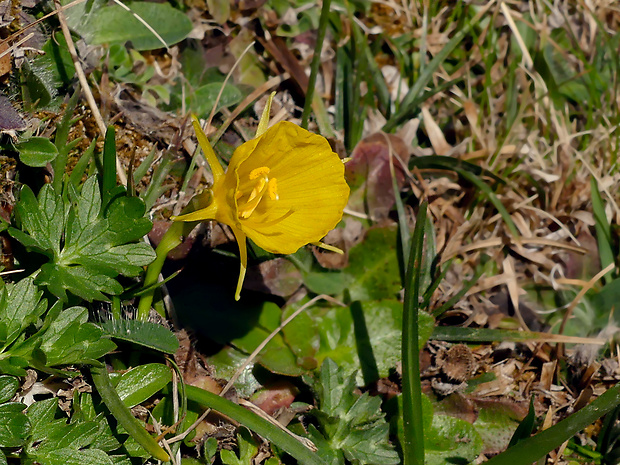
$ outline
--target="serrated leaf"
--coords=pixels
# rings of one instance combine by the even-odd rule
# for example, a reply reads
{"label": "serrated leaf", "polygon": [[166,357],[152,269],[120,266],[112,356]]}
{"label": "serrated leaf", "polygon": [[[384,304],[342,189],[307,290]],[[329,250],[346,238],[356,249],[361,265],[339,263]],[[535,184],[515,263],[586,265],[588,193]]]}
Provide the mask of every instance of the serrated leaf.
{"label": "serrated leaf", "polygon": [[27,406],[20,403],[14,402],[0,405],[0,447],[18,447],[24,444],[30,431],[30,423],[27,416],[23,412]]}
{"label": "serrated leaf", "polygon": [[111,458],[101,450],[93,448],[94,444],[98,442],[104,433],[107,422],[103,423],[96,420],[102,418],[102,414],[93,421],[83,421],[76,418],[72,419],[73,423],[67,423],[66,417],[56,419],[56,415],[59,411],[57,397],[36,402],[28,408],[27,413],[32,423],[32,433],[30,437],[28,446],[24,449],[25,463],[37,463],[41,465],[94,464],[112,464]]}
{"label": "serrated leaf", "polygon": [[336,450],[340,449],[349,461],[362,465],[388,465],[400,463],[400,459],[397,453],[388,440],[389,427],[381,410],[381,398],[371,397],[366,393],[361,396],[354,393],[355,385],[355,374],[345,378],[343,371],[331,359],[327,359],[323,363],[319,377],[313,386],[319,402],[319,408],[310,412],[318,419],[319,430],[325,438],[331,449]]}
{"label": "serrated leaf", "polygon": [[37,198],[29,187],[25,185],[21,189],[18,203],[15,208],[17,215],[21,222],[21,229],[10,228],[9,233],[27,247],[48,255],[50,258],[59,256],[62,234],[66,219],[66,207],[62,199],[54,190],[50,184],[46,184],[41,189]]}
{"label": "serrated leaf", "polygon": [[39,442],[47,437],[48,429],[48,425],[54,420],[58,407],[58,398],[55,397],[35,402],[28,407],[27,414],[32,426],[31,442]]}
{"label": "serrated leaf", "polygon": [[63,311],[51,324],[49,328],[42,337],[43,341],[40,347],[41,351],[45,354],[47,366],[85,363],[89,363],[116,348],[115,344],[107,338],[103,338],[103,332],[95,325],[87,322],[88,312],[84,307],[72,307]]}
{"label": "serrated leaf", "polygon": [[47,309],[47,301],[41,300],[42,292],[37,289],[31,278],[25,278],[15,284],[8,284],[0,290],[0,345],[0,349],[4,349],[16,340],[28,326],[36,322]]}
{"label": "serrated leaf", "polygon": [[64,449],[47,450],[34,454],[31,458],[41,465],[113,465],[111,458],[103,451],[96,449],[91,449],[77,450],[73,448],[62,448]]}
{"label": "serrated leaf", "polygon": [[10,228],[9,232],[27,248],[46,254],[52,260],[41,267],[36,282],[47,287],[55,295],[64,301],[68,300],[67,291],[89,301],[96,300],[107,300],[105,294],[118,295],[123,291],[122,287],[114,278],[119,275],[136,276],[142,272],[142,267],[155,259],[155,253],[147,243],[136,242],[151,229],[151,221],[144,217],[145,205],[139,198],[118,197],[103,211],[97,178],[93,176],[85,181],[80,194],[70,183],[68,195],[71,201],[70,206],[49,184],[43,187],[37,199],[27,185],[23,189],[15,210],[24,230]]}
{"label": "serrated leaf", "polygon": [[37,283],[48,287],[49,291],[64,301],[68,300],[66,292],[68,291],[87,301],[100,300],[104,301],[109,299],[102,292],[113,295],[117,295],[121,293],[123,289],[121,285],[114,279],[103,274],[98,274],[85,267],[65,267],[51,263],[43,264],[37,277]]}

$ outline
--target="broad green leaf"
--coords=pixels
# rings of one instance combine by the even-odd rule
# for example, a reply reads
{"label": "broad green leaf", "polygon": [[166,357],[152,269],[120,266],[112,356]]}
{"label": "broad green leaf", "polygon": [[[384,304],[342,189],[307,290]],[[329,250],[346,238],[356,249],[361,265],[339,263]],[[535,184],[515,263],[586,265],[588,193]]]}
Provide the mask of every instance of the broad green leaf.
{"label": "broad green leaf", "polygon": [[25,442],[27,437],[30,432],[30,423],[27,416],[22,412],[27,408],[23,404],[15,402],[0,404],[0,447],[21,447]]}
{"label": "broad green leaf", "polygon": [[443,465],[447,463],[469,463],[475,460],[479,455],[482,450],[482,440],[474,427],[469,423],[461,419],[443,415],[434,415],[431,429],[425,432],[425,465]]}
{"label": "broad green leaf", "polygon": [[[285,343],[281,333],[279,333],[265,346],[257,357],[256,361],[270,370],[277,373],[295,376],[302,374],[305,371],[297,365],[295,355]],[[255,350],[266,338],[268,335],[280,325],[282,312],[278,306],[270,302],[266,302],[262,307],[257,324],[242,337],[232,340],[231,344],[242,351],[248,354]]]}
{"label": "broad green leaf", "polygon": [[169,367],[161,364],[153,363],[151,364],[137,366],[121,375],[115,386],[120,397],[127,406],[131,408],[146,400],[158,392],[172,380],[172,373]]}
{"label": "broad green leaf", "polygon": [[[209,366],[213,367],[215,377],[223,379],[229,379],[244,362],[248,358],[246,354],[232,347],[228,347],[220,351],[216,354],[208,358]],[[233,385],[240,396],[248,397],[254,393],[261,385],[252,372],[253,364],[250,364],[247,368],[243,370],[241,375]]]}
{"label": "broad green leaf", "polygon": [[[200,117],[207,117],[211,112],[216,102],[218,96],[222,87],[223,83],[216,82],[207,84],[199,88],[193,93],[186,98],[186,104]],[[218,102],[217,109],[226,108],[242,101],[243,95],[239,88],[231,84],[226,84]]]}
{"label": "broad green leaf", "polygon": [[32,137],[19,143],[15,146],[20,155],[20,159],[25,165],[33,167],[43,167],[55,159],[58,154],[58,150],[54,144],[47,138],[41,137]]}
{"label": "broad green leaf", "polygon": [[304,275],[304,281],[307,287],[315,293],[340,294],[347,288],[350,294],[351,300],[375,300],[395,298],[402,288],[397,253],[397,231],[395,227],[388,228],[377,228],[369,230],[363,242],[352,248],[349,253],[349,264],[347,268],[340,272],[322,270],[309,272]]}
{"label": "broad green leaf", "polygon": [[130,12],[118,5],[105,6],[94,13],[93,17],[82,29],[86,30],[89,41],[94,44],[106,44],[131,42],[132,47],[137,50],[150,50],[163,48],[164,44],[141,22],[134,16],[137,15],[141,18],[155,30],[168,46],[172,45],[186,38],[194,27],[186,14],[174,8],[168,3],[128,2],[124,4],[131,10]]}
{"label": "broad green leaf", "polygon": [[318,430],[325,439],[331,450],[341,450],[346,458],[351,462],[362,465],[366,464],[387,465],[400,463],[400,458],[388,440],[388,433],[389,427],[381,410],[381,399],[377,397],[371,397],[367,392],[360,396],[354,393],[356,387],[354,375],[346,377],[341,369],[331,360],[327,359],[323,364],[319,377],[315,381],[313,388],[318,399],[319,407],[310,412],[317,420],[319,426]]}
{"label": "broad green leaf", "polygon": [[[348,374],[361,371],[360,384],[366,384],[388,375],[390,369],[395,367],[400,360],[401,354],[402,320],[402,303],[394,300],[382,300],[353,303],[350,308],[331,307],[329,308],[315,307],[298,316],[283,329],[284,339],[296,358],[298,364],[307,370],[320,366],[324,359],[329,358],[333,360]],[[430,336],[434,326],[434,320],[428,313],[420,312],[419,344],[423,345]],[[284,318],[290,315],[300,304],[285,309]]]}
{"label": "broad green leaf", "polygon": [[478,416],[473,425],[483,441],[485,452],[495,453],[499,453],[507,448],[515,431],[518,427],[521,415],[510,404],[499,402],[489,402],[483,403],[479,403]]}

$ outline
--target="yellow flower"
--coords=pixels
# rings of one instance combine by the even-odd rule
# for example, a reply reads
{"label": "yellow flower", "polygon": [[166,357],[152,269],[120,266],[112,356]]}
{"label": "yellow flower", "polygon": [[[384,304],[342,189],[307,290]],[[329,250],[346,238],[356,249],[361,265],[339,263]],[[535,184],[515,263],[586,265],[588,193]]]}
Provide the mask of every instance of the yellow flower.
{"label": "yellow flower", "polygon": [[307,131],[290,122],[281,122],[266,130],[266,119],[262,118],[257,137],[236,148],[225,173],[196,119],[194,125],[199,141],[213,172],[212,201],[206,208],[174,218],[175,221],[196,221],[215,220],[229,226],[235,235],[240,251],[241,268],[235,298],[239,299],[247,265],[246,237],[268,252],[289,255],[308,243],[316,243],[338,224],[349,196],[349,188],[344,179],[344,165],[325,138]]}

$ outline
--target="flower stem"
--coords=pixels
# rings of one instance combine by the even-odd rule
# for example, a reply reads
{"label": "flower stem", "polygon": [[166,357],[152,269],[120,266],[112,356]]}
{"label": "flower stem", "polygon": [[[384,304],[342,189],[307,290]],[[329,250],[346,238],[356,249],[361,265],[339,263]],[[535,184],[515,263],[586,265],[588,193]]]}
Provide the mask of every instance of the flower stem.
{"label": "flower stem", "polygon": [[[144,288],[154,285],[157,281],[162,269],[168,253],[181,243],[184,230],[187,226],[187,223],[179,222],[173,222],[162,238],[156,249],[156,258],[147,268],[144,284]],[[138,320],[147,320],[148,318],[156,289],[155,286],[141,296],[138,305]],[[191,223],[192,227],[196,223]]]}

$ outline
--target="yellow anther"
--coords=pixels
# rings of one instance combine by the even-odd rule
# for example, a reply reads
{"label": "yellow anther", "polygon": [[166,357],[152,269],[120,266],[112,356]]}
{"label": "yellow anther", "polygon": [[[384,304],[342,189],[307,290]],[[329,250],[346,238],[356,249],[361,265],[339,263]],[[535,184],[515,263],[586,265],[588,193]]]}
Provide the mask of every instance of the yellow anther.
{"label": "yellow anther", "polygon": [[261,196],[261,198],[264,191],[265,186],[267,183],[266,179],[267,178],[263,177],[257,181],[257,183],[253,189],[247,201],[248,203],[252,201],[259,196]]}
{"label": "yellow anther", "polygon": [[276,178],[270,178],[268,182],[268,190],[269,198],[272,200],[279,200],[279,197],[277,189],[277,182]]}
{"label": "yellow anther", "polygon": [[255,169],[250,172],[249,177],[252,180],[256,179],[262,176],[267,176],[265,175],[269,174],[270,170],[268,167],[264,166]]}

